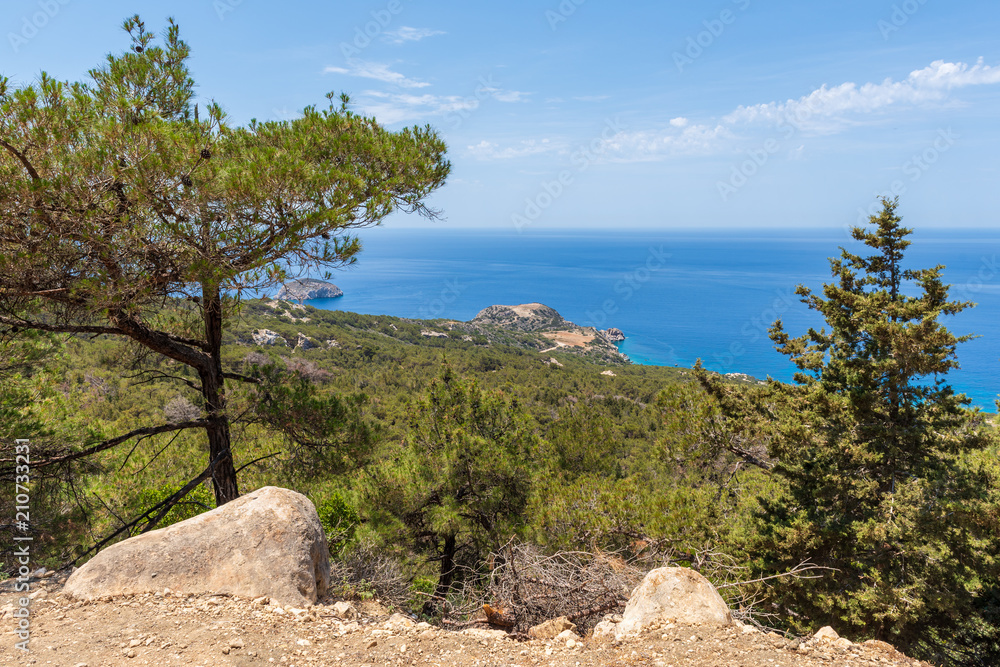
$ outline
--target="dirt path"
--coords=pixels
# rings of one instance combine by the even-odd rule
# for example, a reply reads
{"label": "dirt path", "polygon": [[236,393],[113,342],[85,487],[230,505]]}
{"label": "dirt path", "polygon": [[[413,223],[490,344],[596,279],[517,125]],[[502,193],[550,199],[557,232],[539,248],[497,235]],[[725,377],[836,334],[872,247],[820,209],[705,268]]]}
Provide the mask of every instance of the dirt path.
{"label": "dirt path", "polygon": [[217,595],[144,594],[88,603],[68,599],[60,593],[62,583],[54,578],[32,584],[29,653],[15,647],[17,621],[11,614],[19,604],[10,581],[0,583],[0,622],[5,626],[0,644],[0,663],[88,667],[153,665],[254,666],[370,665],[475,666],[583,666],[610,665],[664,667],[792,667],[872,665],[924,665],[899,654],[887,645],[875,642],[838,649],[832,645],[803,643],[740,628],[666,627],[625,643],[599,643],[592,640],[514,641],[501,631],[484,629],[444,630],[397,615],[390,616],[376,604],[366,605],[357,619],[336,618],[331,600],[307,610],[283,609],[261,599],[256,601]]}

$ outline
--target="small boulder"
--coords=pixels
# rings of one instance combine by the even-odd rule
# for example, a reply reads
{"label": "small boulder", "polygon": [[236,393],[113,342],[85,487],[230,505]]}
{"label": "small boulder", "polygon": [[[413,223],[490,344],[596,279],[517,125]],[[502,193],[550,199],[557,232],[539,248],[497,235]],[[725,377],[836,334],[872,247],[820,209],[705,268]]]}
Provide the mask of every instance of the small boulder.
{"label": "small boulder", "polygon": [[834,642],[839,639],[838,633],[829,626],[825,626],[815,633],[814,638],[817,642]]}
{"label": "small boulder", "polygon": [[626,606],[622,620],[615,629],[616,640],[637,635],[647,628],[669,622],[686,625],[733,625],[732,616],[726,604],[714,587],[704,576],[688,568],[678,567],[657,568],[648,573],[640,584],[633,592]]}
{"label": "small boulder", "polygon": [[383,626],[385,630],[398,631],[406,629],[411,629],[415,627],[416,622],[407,616],[397,612],[390,616]]}
{"label": "small boulder", "polygon": [[617,627],[617,623],[608,619],[606,619],[601,621],[593,628],[592,639],[599,642],[605,642],[614,641],[615,637],[615,631]]}
{"label": "small boulder", "polygon": [[358,613],[355,607],[350,602],[340,601],[333,605],[333,615],[340,619],[347,620],[354,620],[358,618]]}
{"label": "small boulder", "polygon": [[544,622],[533,627],[528,630],[528,635],[534,639],[554,639],[561,633],[567,630],[572,631],[576,631],[576,625],[569,621],[567,617],[561,616]]}
{"label": "small boulder", "polygon": [[176,593],[224,593],[253,599],[262,596],[289,607],[311,606],[329,587],[330,569],[327,543],[316,509],[308,498],[296,492],[276,487],[265,487],[215,509],[179,523],[131,538],[105,549],[70,576],[64,588],[66,594],[86,601],[106,596],[129,595],[162,590],[165,584]]}

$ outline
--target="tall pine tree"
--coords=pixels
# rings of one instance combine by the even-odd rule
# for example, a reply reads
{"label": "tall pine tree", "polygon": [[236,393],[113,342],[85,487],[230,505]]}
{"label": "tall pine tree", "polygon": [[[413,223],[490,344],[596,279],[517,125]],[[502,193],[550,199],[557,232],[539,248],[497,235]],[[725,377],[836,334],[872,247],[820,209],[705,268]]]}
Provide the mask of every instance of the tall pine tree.
{"label": "tall pine tree", "polygon": [[778,349],[799,368],[794,386],[771,382],[766,392],[752,393],[753,405],[740,404],[728,390],[702,374],[703,383],[732,414],[772,417],[767,452],[774,462],[773,472],[787,481],[787,497],[762,499],[760,532],[750,549],[766,571],[782,571],[805,560],[837,571],[820,579],[785,579],[774,589],[775,599],[800,629],[827,624],[850,636],[880,638],[919,652],[925,645],[927,627],[950,628],[972,612],[983,576],[994,572],[995,515],[986,503],[989,474],[969,463],[968,453],[984,448],[990,441],[980,413],[967,409],[968,399],[952,390],[943,377],[958,365],[955,347],[972,336],[955,336],[938,320],[975,304],[950,300],[939,267],[916,270],[904,267],[904,255],[911,230],[901,226],[896,200],[883,200],[883,211],[870,219],[870,228],[855,227],[851,234],[874,252],[866,257],[843,250],[839,259],[831,259],[832,282],[824,286],[822,296],[801,285],[796,290],[806,305],[823,315],[829,327],[792,338],[778,320],[769,332]]}
{"label": "tall pine tree", "polygon": [[235,313],[241,295],[271,290],[290,273],[332,268],[352,263],[362,246],[353,230],[376,224],[397,209],[431,214],[424,199],[444,182],[450,170],[444,143],[430,127],[387,131],[373,119],[349,111],[346,96],[325,110],[307,106],[297,120],[232,125],[214,100],[199,112],[187,63],[191,51],[172,20],[159,41],[136,15],[123,22],[132,46],[89,72],[89,81],[60,82],[42,72],[37,82],[14,88],[0,75],[0,330],[105,335],[128,341],[154,359],[168,359],[193,369],[198,381],[185,383],[200,394],[202,416],[184,421],[147,425],[120,436],[35,463],[35,467],[95,454],[141,437],[196,428],[206,434],[206,471],[220,505],[239,496],[227,396],[235,383],[256,382],[222,363],[223,329]]}

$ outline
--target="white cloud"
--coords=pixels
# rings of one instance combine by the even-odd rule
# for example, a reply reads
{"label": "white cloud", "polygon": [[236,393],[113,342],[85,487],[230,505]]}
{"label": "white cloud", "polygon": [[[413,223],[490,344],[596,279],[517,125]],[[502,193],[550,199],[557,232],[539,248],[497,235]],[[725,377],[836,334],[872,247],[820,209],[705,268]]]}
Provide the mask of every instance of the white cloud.
{"label": "white cloud", "polygon": [[700,155],[716,153],[722,145],[730,143],[734,136],[728,128],[720,124],[712,125],[688,125],[679,131],[675,130],[620,132],[604,142],[604,153],[608,161],[619,162],[639,162],[659,160],[667,157],[681,155]]}
{"label": "white cloud", "polygon": [[[833,86],[825,85],[797,99],[738,107],[725,115],[700,119],[676,116],[656,127],[622,131],[601,139],[600,160],[610,162],[637,162],[667,159],[678,156],[731,154],[775,136],[774,126],[789,125],[806,133],[833,133],[857,125],[872,116],[881,117],[891,109],[939,105],[951,102],[952,91],[965,87],[1000,83],[1000,67],[986,66],[981,59],[974,64],[935,61],[925,68],[913,71],[902,81],[887,79],[879,83],[843,83]],[[460,96],[368,91],[362,95],[364,110],[386,124],[406,122],[437,116],[450,120],[466,116],[490,99],[510,103],[526,101],[530,93],[503,89],[491,81],[485,81],[473,96]],[[485,140],[467,147],[468,156],[482,160],[509,160],[547,153],[570,155],[571,141],[564,136],[543,139],[529,139],[503,145]],[[420,88],[429,84],[410,80],[382,65],[354,61],[350,70],[335,67],[327,70],[372,78],[407,88]],[[789,159],[804,159],[804,145],[784,146]],[[561,98],[547,98],[549,104],[569,101]]]}
{"label": "white cloud", "polygon": [[390,93],[368,90],[361,95],[367,100],[360,105],[365,113],[373,116],[382,124],[392,124],[416,121],[431,116],[442,115],[453,112],[472,111],[480,105],[477,99],[457,96],[443,96],[428,94],[417,95],[404,93]]}
{"label": "white cloud", "polygon": [[383,34],[386,40],[394,44],[402,44],[409,41],[419,41],[425,38],[433,36],[447,34],[443,31],[421,28],[403,26],[395,30],[387,31]]}
{"label": "white cloud", "polygon": [[492,98],[500,102],[508,103],[521,102],[527,101],[526,97],[531,94],[526,92],[510,90],[511,91],[499,90],[490,90],[489,92]]}
{"label": "white cloud", "polygon": [[479,160],[490,160],[519,158],[542,153],[546,153],[560,150],[560,146],[548,139],[537,140],[524,140],[515,145],[502,148],[494,143],[484,140],[478,144],[467,146],[468,153]]}
{"label": "white cloud", "polygon": [[349,67],[345,68],[333,66],[328,66],[324,69],[324,73],[335,73],[372,79],[406,88],[420,88],[429,86],[429,83],[409,78],[402,74],[391,70],[388,65],[351,58],[348,62]]}
{"label": "white cloud", "polygon": [[[1000,83],[1000,67],[986,66],[981,59],[974,64],[935,61],[925,68],[913,71],[902,81],[885,80],[880,83],[843,83],[832,87],[825,85],[800,98],[739,107],[718,119],[695,123],[684,117],[675,117],[663,128],[619,133],[608,143],[606,159],[616,161],[643,161],[664,159],[679,155],[709,155],[738,151],[750,141],[759,142],[761,138],[755,126],[791,127],[809,133],[834,133],[856,125],[868,116],[885,113],[891,108],[936,105],[948,102],[951,91],[964,87]],[[803,159],[804,145],[789,151],[789,159]]]}
{"label": "white cloud", "polygon": [[834,131],[848,124],[848,116],[877,112],[896,105],[919,105],[944,101],[951,90],[968,86],[1000,83],[1000,67],[985,66],[980,58],[975,65],[934,61],[928,67],[911,72],[905,80],[897,82],[887,78],[884,82],[859,84],[848,82],[831,87],[825,85],[798,99],[739,107],[722,119],[729,124],[762,122],[773,123],[789,123],[801,128],[817,131]]}

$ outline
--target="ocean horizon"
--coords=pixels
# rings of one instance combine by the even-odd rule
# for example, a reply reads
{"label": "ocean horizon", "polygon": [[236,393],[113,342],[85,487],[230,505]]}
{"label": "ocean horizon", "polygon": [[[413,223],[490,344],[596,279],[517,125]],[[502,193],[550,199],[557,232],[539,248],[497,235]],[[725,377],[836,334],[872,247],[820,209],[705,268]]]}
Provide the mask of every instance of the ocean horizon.
{"label": "ocean horizon", "polygon": [[[779,318],[792,337],[824,324],[820,316],[808,309],[794,292],[799,283],[818,291],[831,279],[828,258],[839,256],[841,246],[856,254],[870,255],[871,249],[849,237],[844,229],[700,229],[579,231],[426,229],[378,227],[360,232],[364,248],[355,265],[334,272],[329,280],[345,291],[341,298],[309,300],[316,308],[419,319],[445,318],[466,321],[493,304],[543,303],[578,325],[622,329],[627,339],[618,346],[635,364],[691,367],[698,358],[710,370],[792,382],[795,366],[775,350],[766,330]],[[994,323],[1000,313],[1000,269],[995,258],[1000,247],[1000,232],[980,229],[954,230],[915,230],[904,261],[905,268],[927,268],[942,264],[952,300],[975,301],[978,306],[940,320],[956,335],[975,334],[979,337],[958,346],[957,357],[961,367],[945,376],[950,384],[986,411],[996,412],[997,372],[1000,368],[1000,342]]]}

